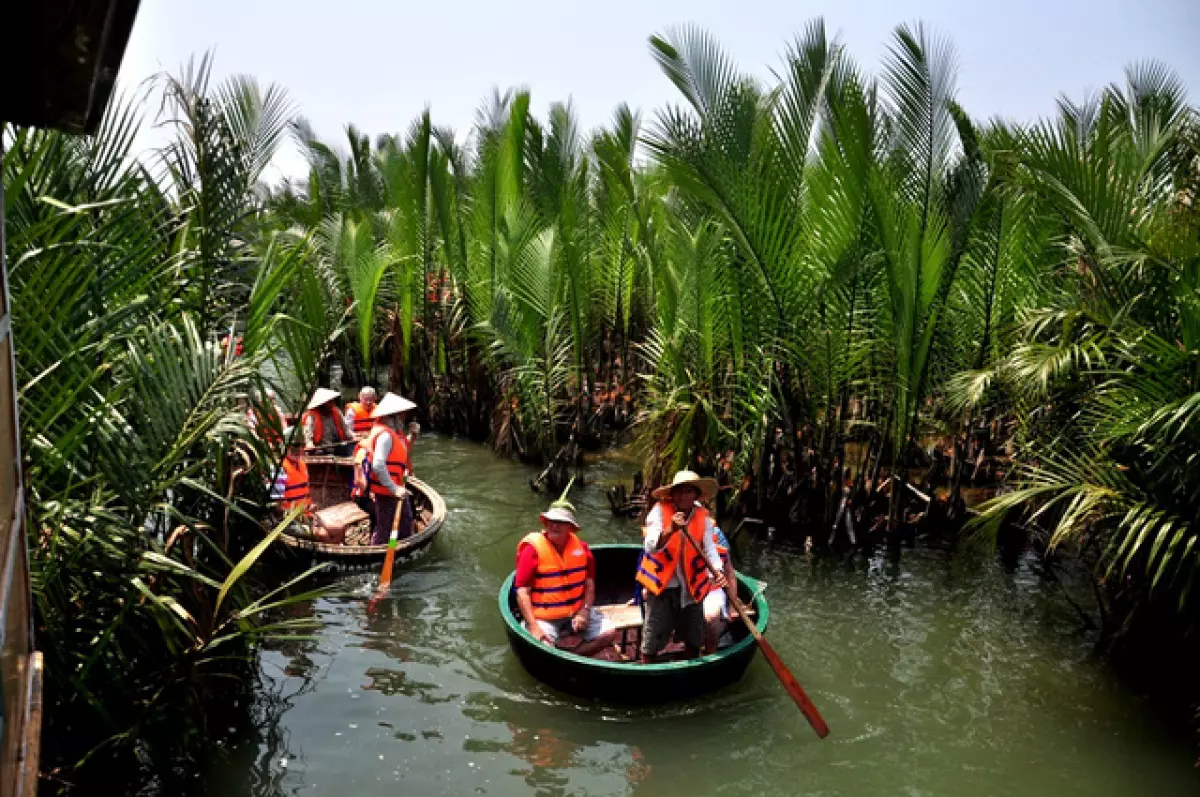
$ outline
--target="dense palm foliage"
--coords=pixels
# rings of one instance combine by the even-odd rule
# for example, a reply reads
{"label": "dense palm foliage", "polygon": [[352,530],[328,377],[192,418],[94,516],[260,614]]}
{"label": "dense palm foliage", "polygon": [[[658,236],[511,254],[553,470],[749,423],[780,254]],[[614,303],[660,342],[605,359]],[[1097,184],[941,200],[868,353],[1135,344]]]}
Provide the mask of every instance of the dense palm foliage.
{"label": "dense palm foliage", "polygon": [[[37,643],[47,657],[46,765],[73,766],[81,755],[132,751],[169,756],[187,751],[205,737],[205,718],[237,683],[231,680],[254,638],[293,630],[268,613],[285,595],[246,574],[268,545],[257,525],[265,473],[279,457],[248,432],[246,410],[272,389],[292,408],[301,404],[339,324],[306,241],[261,233],[253,188],[284,130],[290,109],[281,92],[240,78],[210,90],[206,61],[160,87],[174,132],[169,146],[138,164],[129,149],[140,123],[139,106],[117,102],[95,139],[82,140],[51,132],[4,129],[9,274],[13,300]],[[219,342],[232,326],[245,336],[245,354],[237,358]]]}
{"label": "dense palm foliage", "polygon": [[[632,427],[651,483],[684,466],[724,470],[743,507],[822,542],[845,495],[883,537],[906,526],[906,484],[935,442],[953,452],[952,493],[957,498],[971,433],[1000,429],[1008,479],[980,522],[994,530],[1016,515],[1049,546],[1085,552],[1128,591],[1167,593],[1186,609],[1198,568],[1200,357],[1200,125],[1176,78],[1156,63],[1131,67],[1126,82],[1028,127],[971,120],[957,104],[954,48],[921,26],[898,27],[878,75],[868,74],[816,20],[791,41],[768,83],[742,73],[709,34],[689,27],[651,38],[650,53],[681,99],[645,118],[623,106],[601,130],[582,131],[571,105],[551,104],[543,122],[526,92],[494,93],[462,138],[422,113],[403,134],[372,138],[348,126],[344,146],[319,140],[279,93],[240,79],[209,90],[205,63],[161,84],[174,141],[138,165],[128,157],[137,114],[119,108],[91,143],[32,131],[5,131],[12,271],[41,638],[62,641],[51,662],[63,702],[115,736],[143,733],[149,707],[179,689],[195,702],[233,622],[242,630],[264,603],[230,560],[250,547],[237,520],[261,499],[259,470],[275,456],[247,433],[243,408],[273,389],[290,410],[338,364],[345,384],[375,383],[414,397],[434,427],[489,440],[498,451],[544,465],[552,489],[566,483],[583,447],[598,446]],[[310,163],[307,179],[267,189],[258,179],[289,125]],[[162,668],[152,677],[124,682],[117,715],[94,688],[147,655]],[[246,355],[232,358],[215,342],[231,329],[245,335]]]}
{"label": "dense palm foliage", "polygon": [[1200,569],[1200,483],[1195,458],[1200,445],[1200,222],[1195,209],[1195,181],[1200,155],[1196,147],[1196,117],[1175,77],[1153,64],[1130,69],[1125,87],[1113,86],[1082,106],[1063,102],[1060,118],[1035,125],[1023,138],[1021,171],[1015,178],[1044,214],[1051,247],[1045,285],[1014,330],[1013,346],[994,360],[992,370],[972,377],[1000,385],[1019,415],[1022,452],[1016,490],[993,501],[991,514],[996,520],[1012,509],[1027,508],[1052,533],[1051,544],[1094,545],[1113,581],[1167,588],[1186,605]]}
{"label": "dense palm foliage", "polygon": [[725,461],[746,502],[808,526],[830,522],[842,482],[853,476],[861,503],[889,505],[885,530],[899,527],[909,471],[935,440],[954,452],[956,496],[969,429],[994,421],[1016,449],[1009,492],[990,506],[993,522],[1020,506],[1036,513],[1051,545],[1067,540],[1100,542],[1106,565],[1136,566],[1156,583],[1188,584],[1197,564],[1194,449],[1195,373],[1196,117],[1175,77],[1156,64],[1133,67],[1127,83],[1080,105],[1063,99],[1059,117],[1027,127],[972,121],[955,102],[957,66],[953,47],[921,26],[897,28],[878,77],[865,73],[816,20],[792,40],[768,84],[742,73],[709,34],[689,27],[650,39],[651,53],[682,99],[645,122],[625,107],[589,138],[581,134],[569,106],[551,105],[545,124],[532,115],[527,93],[496,95],[484,105],[466,146],[422,114],[406,138],[383,137],[375,144],[350,127],[347,156],[298,127],[312,163],[309,179],[274,198],[281,224],[314,231],[356,303],[356,354],[368,367],[389,350],[391,384],[417,392],[438,427],[489,437],[497,449],[551,464],[623,426],[615,410],[632,395],[650,482],[679,467]]}

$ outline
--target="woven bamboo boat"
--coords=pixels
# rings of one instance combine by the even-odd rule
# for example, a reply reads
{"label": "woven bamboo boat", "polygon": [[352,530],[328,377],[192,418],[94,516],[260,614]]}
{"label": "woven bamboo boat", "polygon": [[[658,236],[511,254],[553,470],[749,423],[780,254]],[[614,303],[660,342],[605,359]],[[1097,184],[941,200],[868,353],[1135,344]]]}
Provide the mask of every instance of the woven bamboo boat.
{"label": "woven bamboo boat", "polygon": [[[308,523],[294,522],[280,537],[284,544],[297,553],[310,556],[315,561],[331,561],[341,565],[368,566],[382,561],[387,551],[387,545],[371,545],[370,519],[352,502],[351,495],[353,460],[348,457],[324,456],[306,456],[313,509],[324,517],[335,517],[345,529],[345,543],[331,543],[314,540]],[[410,477],[406,483],[412,497],[414,513],[414,534],[399,541],[395,557],[396,564],[414,560],[426,551],[443,527],[446,513],[445,502],[435,490],[421,480]]]}
{"label": "woven bamboo boat", "polygon": [[[732,685],[740,679],[757,651],[756,643],[743,624],[736,619],[727,626],[728,640],[716,653],[689,660],[670,656],[663,663],[649,664],[581,656],[536,641],[523,624],[513,586],[515,572],[507,578],[499,590],[499,608],[510,646],[526,670],[534,677],[556,689],[576,696],[626,704],[647,704],[688,699]],[[605,617],[605,627],[621,631],[620,648],[635,657],[642,623],[639,608],[628,604],[636,587],[634,577],[641,545],[599,544],[591,546],[596,562],[596,608]],[[770,612],[760,582],[739,572],[738,594],[750,608],[760,632],[766,630]]]}

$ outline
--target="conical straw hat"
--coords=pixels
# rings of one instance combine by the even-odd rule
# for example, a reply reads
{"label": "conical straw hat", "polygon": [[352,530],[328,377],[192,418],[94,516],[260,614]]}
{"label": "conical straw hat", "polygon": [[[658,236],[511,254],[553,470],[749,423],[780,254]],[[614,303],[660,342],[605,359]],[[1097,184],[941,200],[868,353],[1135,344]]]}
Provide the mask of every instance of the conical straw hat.
{"label": "conical straw hat", "polygon": [[414,409],[417,405],[413,402],[397,394],[388,392],[377,405],[371,415],[372,418],[380,418],[389,415],[401,413]]}
{"label": "conical straw hat", "polygon": [[672,489],[681,486],[692,486],[701,492],[700,500],[707,500],[717,493],[718,485],[714,479],[701,477],[693,471],[684,470],[676,473],[670,484],[657,488],[652,494],[654,498],[661,500],[669,499]]}
{"label": "conical straw hat", "polygon": [[312,398],[308,404],[307,409],[315,409],[339,398],[341,396],[336,391],[326,388],[318,388],[314,393]]}

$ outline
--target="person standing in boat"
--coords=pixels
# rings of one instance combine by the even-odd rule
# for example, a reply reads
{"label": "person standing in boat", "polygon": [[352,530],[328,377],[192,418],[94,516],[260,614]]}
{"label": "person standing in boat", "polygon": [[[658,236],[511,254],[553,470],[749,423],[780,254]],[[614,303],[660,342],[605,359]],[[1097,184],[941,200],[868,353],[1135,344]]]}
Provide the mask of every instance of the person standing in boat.
{"label": "person standing in boat", "polygon": [[[722,562],[714,542],[715,526],[708,512],[697,501],[711,499],[718,487],[713,479],[703,478],[690,471],[679,471],[670,484],[657,489],[651,494],[657,502],[647,515],[643,530],[644,554],[638,566],[637,580],[646,590],[647,598],[641,645],[642,663],[654,663],[673,635],[684,644],[685,657],[697,657],[704,643],[705,629],[702,601],[714,587],[723,590],[726,585]],[[714,582],[697,551],[702,551],[717,576]],[[692,546],[683,540],[682,534],[690,536]]]}
{"label": "person standing in boat", "polygon": [[403,415],[417,406],[413,402],[396,394],[388,393],[376,407],[372,414],[374,423],[368,437],[358,444],[364,456],[360,459],[366,466],[365,474],[368,488],[374,502],[374,516],[372,544],[380,545],[388,543],[396,511],[402,512],[398,532],[399,540],[411,536],[413,529],[413,509],[405,484],[408,476],[411,472],[410,439],[403,430]]}
{"label": "person standing in boat", "polygon": [[335,404],[340,395],[331,389],[317,388],[302,417],[305,445],[307,449],[320,449],[320,453],[327,455],[345,455],[350,453],[351,436],[346,432],[342,414]]}
{"label": "person standing in boat", "polygon": [[360,389],[358,401],[350,403],[347,407],[345,412],[344,425],[355,437],[362,438],[369,434],[374,422],[371,416],[377,404],[378,398],[375,388],[370,386],[365,386]]}
{"label": "person standing in boat", "polygon": [[539,515],[543,530],[529,533],[518,543],[516,572],[514,578],[518,604],[527,627],[533,637],[540,642],[553,646],[562,638],[576,634],[582,634],[583,643],[572,651],[580,655],[588,655],[609,644],[603,632],[603,618],[594,607],[595,591],[595,561],[590,549],[578,536],[579,525],[568,503],[559,501]]}

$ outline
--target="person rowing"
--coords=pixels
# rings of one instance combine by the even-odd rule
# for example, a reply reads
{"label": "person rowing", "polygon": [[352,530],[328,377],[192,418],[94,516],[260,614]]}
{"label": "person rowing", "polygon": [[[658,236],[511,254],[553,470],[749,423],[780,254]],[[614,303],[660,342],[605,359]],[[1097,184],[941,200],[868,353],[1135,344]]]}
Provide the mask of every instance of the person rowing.
{"label": "person rowing", "polygon": [[[647,515],[643,530],[644,555],[638,565],[637,580],[646,591],[647,597],[640,652],[642,663],[655,663],[674,634],[683,644],[686,658],[698,657],[705,642],[705,617],[702,602],[712,589],[723,591],[727,584],[723,564],[714,541],[715,526],[708,512],[697,502],[701,499],[711,499],[717,488],[715,481],[685,470],[676,473],[670,485],[660,487],[651,494],[657,502]],[[711,576],[703,561],[694,551],[702,551],[716,577]],[[685,545],[682,534],[691,538],[694,546]]]}
{"label": "person rowing", "polygon": [[410,437],[404,433],[404,415],[416,407],[415,403],[396,394],[388,393],[372,412],[374,422],[368,437],[359,442],[354,459],[356,483],[352,492],[357,496],[360,491],[368,492],[374,503],[372,545],[382,545],[388,543],[396,511],[402,512],[396,538],[401,539],[411,536],[413,529],[413,507],[406,488],[406,481],[411,472]]}
{"label": "person rowing", "polygon": [[535,639],[547,645],[568,647],[568,638],[582,634],[582,643],[572,648],[573,653],[587,656],[609,645],[613,634],[604,632],[602,615],[594,608],[595,592],[595,561],[590,549],[577,535],[580,527],[569,504],[564,501],[557,501],[539,515],[543,529],[528,534],[518,543],[516,572],[514,579],[518,605],[528,630]]}

